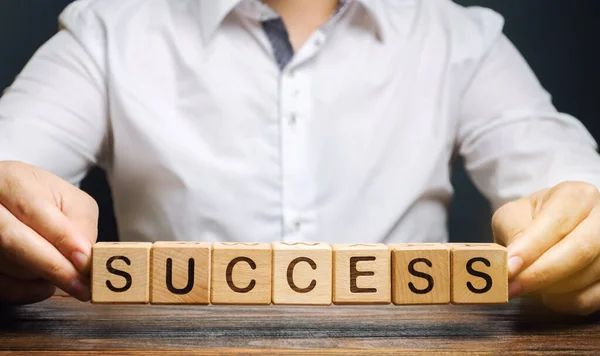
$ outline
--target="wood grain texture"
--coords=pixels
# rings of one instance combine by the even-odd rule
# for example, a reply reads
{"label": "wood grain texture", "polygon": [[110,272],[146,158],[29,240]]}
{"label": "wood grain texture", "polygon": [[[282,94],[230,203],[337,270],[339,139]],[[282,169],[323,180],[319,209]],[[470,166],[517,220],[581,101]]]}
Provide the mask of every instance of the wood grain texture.
{"label": "wood grain texture", "polygon": [[508,302],[508,287],[507,254],[506,248],[497,244],[471,243],[469,244],[447,244],[451,249],[451,268],[452,272],[451,301],[455,304],[502,304]]}
{"label": "wood grain texture", "polygon": [[119,242],[102,242],[94,245],[92,249],[91,289],[92,295],[92,302],[97,303],[149,303],[149,284],[150,256],[151,243]]}
{"label": "wood grain texture", "polygon": [[269,354],[344,355],[373,354],[432,355],[466,353],[482,355],[500,354],[509,355],[600,355],[600,314],[588,317],[570,317],[550,312],[533,299],[515,300],[506,305],[356,306],[301,307],[268,306],[245,307],[235,306],[203,306],[91,305],[66,297],[55,297],[45,302],[23,307],[0,307],[0,351],[30,356],[36,351],[52,351],[61,355],[172,355],[180,353],[198,355]]}
{"label": "wood grain texture", "polygon": [[421,243],[419,244],[396,244],[388,245],[391,251],[392,259],[392,302],[397,305],[436,304],[446,304],[450,302],[450,248],[442,244],[433,244]]}
{"label": "wood grain texture", "polygon": [[391,300],[391,268],[390,251],[386,245],[382,244],[336,244],[331,246],[333,251],[333,303],[338,304],[388,304]]}
{"label": "wood grain texture", "polygon": [[272,273],[272,300],[274,304],[305,305],[330,305],[332,301],[332,250],[330,245],[325,243],[310,243],[300,242],[296,243],[282,242],[272,243],[273,262]]}
{"label": "wood grain texture", "polygon": [[210,300],[210,261],[212,248],[210,243],[202,242],[155,242],[151,251],[151,285],[150,302],[154,304],[208,304]]}
{"label": "wood grain texture", "polygon": [[271,245],[267,243],[225,242],[213,244],[212,257],[211,304],[233,304],[266,305],[271,304],[271,278],[272,256]]}

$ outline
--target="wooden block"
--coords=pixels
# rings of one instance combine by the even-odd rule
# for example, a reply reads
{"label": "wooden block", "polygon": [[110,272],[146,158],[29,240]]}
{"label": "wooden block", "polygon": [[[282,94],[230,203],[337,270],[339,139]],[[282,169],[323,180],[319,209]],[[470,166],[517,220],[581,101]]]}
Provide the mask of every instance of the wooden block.
{"label": "wooden block", "polygon": [[151,243],[120,242],[105,242],[95,244],[92,249],[92,268],[91,272],[92,278],[91,284],[92,298],[92,303],[149,303],[149,276]]}
{"label": "wooden block", "polygon": [[382,244],[337,244],[332,246],[333,252],[333,303],[338,304],[390,304],[391,295],[390,260],[390,251],[386,245]]}
{"label": "wooden block", "polygon": [[295,243],[281,242],[272,243],[273,257],[272,300],[274,304],[330,305],[332,301],[332,250],[330,245],[325,243],[309,243],[299,242]]}
{"label": "wooden block", "polygon": [[210,300],[210,270],[211,244],[204,242],[158,242],[153,245],[151,252],[151,290],[150,301],[154,304],[208,304]]}
{"label": "wooden block", "polygon": [[211,302],[215,304],[246,304],[267,305],[271,303],[271,257],[272,253],[270,243],[248,243],[236,242],[234,243],[217,243],[213,244],[212,257]]}
{"label": "wooden block", "polygon": [[447,244],[451,249],[451,301],[455,304],[500,304],[508,302],[508,288],[507,255],[506,248],[496,244]]}
{"label": "wooden block", "polygon": [[450,300],[450,248],[444,244],[424,243],[414,244],[396,244],[388,245],[391,251],[392,261],[392,302],[397,305],[438,304],[448,304]]}

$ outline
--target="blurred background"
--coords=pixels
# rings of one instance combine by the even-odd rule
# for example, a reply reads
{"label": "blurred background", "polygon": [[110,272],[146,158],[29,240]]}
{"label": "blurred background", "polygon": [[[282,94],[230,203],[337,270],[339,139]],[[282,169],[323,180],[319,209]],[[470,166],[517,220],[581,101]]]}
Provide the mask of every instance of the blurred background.
{"label": "blurred background", "polygon": [[[600,24],[597,20],[600,13],[600,0],[461,0],[456,2],[463,5],[489,7],[501,13],[506,19],[505,33],[515,43],[534,70],[545,87],[553,96],[555,105],[561,111],[574,115],[584,123],[596,139],[600,139],[600,123],[598,119],[597,103],[600,99],[600,52],[597,48]],[[57,31],[57,16],[73,0],[0,0],[0,90],[9,86],[38,47]],[[483,241],[491,239],[490,221],[491,213],[486,201],[473,186],[459,161],[454,170],[452,179],[456,193],[451,207],[449,223],[450,237],[452,241]],[[101,209],[99,235],[102,240],[117,240],[116,223],[113,214],[109,188],[100,169],[95,169],[88,175],[81,187],[97,199]]]}

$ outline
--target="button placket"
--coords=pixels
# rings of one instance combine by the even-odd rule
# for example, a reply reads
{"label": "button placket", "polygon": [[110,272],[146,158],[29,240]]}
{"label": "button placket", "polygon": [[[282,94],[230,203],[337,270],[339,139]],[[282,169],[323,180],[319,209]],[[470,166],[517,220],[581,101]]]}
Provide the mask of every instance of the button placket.
{"label": "button placket", "polygon": [[300,86],[302,82],[302,74],[298,68],[291,68],[283,75],[280,88],[281,92],[281,106],[282,120],[281,125],[282,145],[281,149],[282,155],[282,204],[284,220],[284,240],[302,240],[302,221],[301,214],[302,200],[306,190],[302,182],[306,180],[306,131],[305,123],[303,122],[306,110],[305,99]]}
{"label": "button placket", "polygon": [[296,114],[293,112],[289,114],[288,120],[288,124],[292,126],[294,126],[296,124],[297,120],[297,114]]}
{"label": "button placket", "polygon": [[302,48],[292,59],[282,77],[280,88],[281,106],[281,120],[282,208],[284,228],[283,240],[290,240],[301,241],[314,230],[315,218],[315,212],[308,210],[315,192],[314,172],[311,171],[309,152],[309,131],[312,106],[310,91],[310,62],[319,51],[325,40],[325,34],[318,32],[310,39],[310,43]]}

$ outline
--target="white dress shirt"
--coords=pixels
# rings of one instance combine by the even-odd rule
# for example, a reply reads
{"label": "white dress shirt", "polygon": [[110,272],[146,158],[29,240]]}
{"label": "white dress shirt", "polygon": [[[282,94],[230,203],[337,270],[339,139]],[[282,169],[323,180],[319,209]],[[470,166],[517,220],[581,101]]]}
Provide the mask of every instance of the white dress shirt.
{"label": "white dress shirt", "polygon": [[469,175],[494,206],[567,180],[581,180],[600,185],[600,161],[593,138],[576,119],[556,111],[549,96],[511,43],[502,34],[503,20],[498,14],[483,8],[466,9],[447,0],[354,0],[311,37],[280,72],[261,22],[268,15],[254,0],[81,0],[70,5],[61,16],[62,30],[38,51],[0,101],[0,160],[19,160],[46,168],[76,185],[95,163],[106,169],[112,189],[121,239],[136,241],[175,240],[226,241],[323,241],[333,243],[445,241],[447,208],[452,195],[450,172],[455,154],[464,157]]}

